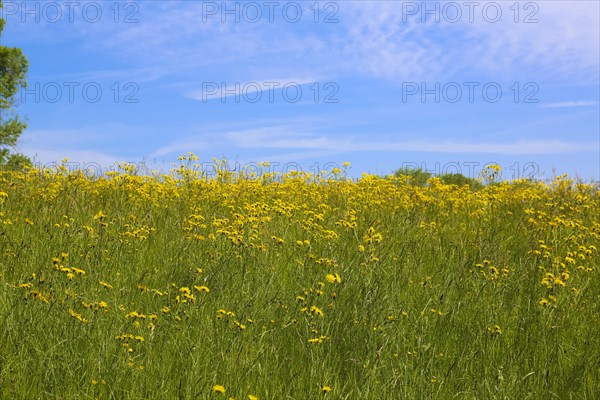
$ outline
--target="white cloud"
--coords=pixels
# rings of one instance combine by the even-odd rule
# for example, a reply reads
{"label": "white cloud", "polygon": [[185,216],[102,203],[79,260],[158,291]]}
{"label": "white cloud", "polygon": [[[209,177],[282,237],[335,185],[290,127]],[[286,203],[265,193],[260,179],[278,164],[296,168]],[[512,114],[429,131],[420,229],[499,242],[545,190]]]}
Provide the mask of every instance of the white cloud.
{"label": "white cloud", "polygon": [[[37,163],[46,164],[59,162],[66,157],[72,162],[82,164],[91,163],[106,167],[122,161],[134,161],[142,158],[143,154],[132,154],[130,146],[122,145],[119,140],[140,141],[134,138],[144,137],[146,131],[135,126],[131,126],[113,123],[95,127],[83,127],[76,129],[35,129],[25,130],[19,141],[18,151],[24,153]],[[111,151],[112,147],[124,150]]]}
{"label": "white cloud", "polygon": [[317,82],[316,78],[288,78],[286,79],[267,79],[258,81],[236,82],[203,82],[201,88],[189,92],[186,96],[192,99],[205,102],[214,99],[224,99],[231,96],[248,101],[259,101],[262,97],[264,91],[268,97],[274,101],[274,92],[283,88],[300,86]]}
{"label": "white cloud", "polygon": [[[473,23],[469,17],[469,9],[463,2],[402,2],[400,7],[397,3],[381,2],[351,2],[347,5],[353,10],[353,24],[349,32],[350,44],[355,50],[353,61],[359,66],[378,76],[396,78],[413,74],[429,75],[429,80],[443,79],[443,76],[462,71],[476,78],[481,74],[487,74],[495,79],[506,79],[530,75],[536,79],[556,79],[564,81],[566,77],[589,83],[598,83],[599,13],[599,2],[552,1],[523,3],[502,2],[494,3],[500,7],[501,17],[493,24],[494,10],[489,8],[484,12],[485,3],[479,3],[473,10]],[[442,12],[447,3],[461,4],[462,17],[455,24],[446,22],[454,17],[448,12]],[[436,4],[439,10],[439,24],[435,20],[435,15],[425,13],[427,9],[432,10]],[[410,4],[417,9],[412,12],[403,12]],[[519,8],[518,22],[515,22],[515,3]],[[539,21],[535,23],[525,23],[525,19]]]}
{"label": "white cloud", "polygon": [[[597,84],[599,63],[598,55],[599,41],[599,2],[545,1],[531,4],[527,10],[521,8],[519,15],[520,22],[514,23],[514,11],[509,9],[509,3],[502,3],[506,9],[508,18],[502,20],[502,24],[472,24],[471,29],[475,37],[481,40],[481,44],[477,51],[466,58],[476,66],[483,66],[493,73],[501,73],[507,70],[515,74],[523,69],[537,79],[557,79],[563,82],[567,79],[573,83]],[[521,22],[532,12],[537,12],[533,17],[537,22],[533,23]],[[525,3],[518,3],[519,7],[523,7]]]}
{"label": "white cloud", "polygon": [[[598,84],[599,66],[599,1],[499,2],[503,14],[497,23],[488,22],[495,10],[488,10],[484,18],[484,7],[488,2],[478,4],[473,11],[473,22],[469,21],[469,9],[464,2],[404,2],[362,1],[337,2],[340,11],[335,16],[340,22],[335,24],[313,23],[310,4],[304,4],[305,18],[298,24],[286,23],[278,13],[275,23],[270,23],[264,18],[257,23],[222,23],[220,15],[210,16],[204,21],[206,2],[170,1],[139,3],[138,24],[116,24],[109,20],[96,24],[24,24],[21,29],[37,28],[32,40],[42,36],[77,39],[90,49],[114,56],[122,64],[138,69],[151,78],[170,75],[193,81],[202,75],[202,80],[227,79],[240,82],[252,80],[257,76],[318,76],[333,79],[354,75],[371,76],[395,82],[402,80],[440,80],[460,75],[482,80],[482,75],[494,79],[544,79],[577,84]],[[448,4],[459,4],[462,15],[457,23],[448,23],[451,12],[446,9]],[[424,11],[438,6],[440,22],[436,23],[435,16]],[[514,22],[516,3],[519,8],[518,22]],[[537,23],[523,23],[526,18],[534,19]],[[28,35],[26,30],[18,34],[23,38]],[[328,13],[321,10],[321,18]],[[408,8],[417,6],[417,12]]]}
{"label": "white cloud", "polygon": [[20,150],[34,160],[34,165],[44,167],[50,167],[61,163],[63,159],[68,158],[68,166],[74,169],[79,169],[105,170],[113,166],[117,163],[130,160],[101,152],[91,150],[59,149],[33,148],[24,146]]}
{"label": "white cloud", "polygon": [[584,143],[550,139],[531,140],[521,139],[510,141],[465,141],[436,139],[395,141],[383,136],[371,135],[368,140],[355,136],[345,136],[321,134],[310,128],[303,130],[294,125],[275,125],[264,127],[229,131],[213,132],[210,137],[221,137],[218,141],[207,141],[204,136],[200,136],[171,144],[155,151],[153,156],[164,156],[176,152],[180,153],[201,147],[204,152],[246,150],[281,150],[286,152],[280,156],[290,159],[294,157],[303,158],[321,155],[331,155],[358,152],[410,152],[487,154],[510,155],[535,155],[562,154],[578,152],[596,152],[600,144],[595,142]]}
{"label": "white cloud", "polygon": [[594,106],[598,105],[598,102],[594,101],[566,101],[562,102],[549,103],[539,106],[542,108],[562,108],[583,107]]}

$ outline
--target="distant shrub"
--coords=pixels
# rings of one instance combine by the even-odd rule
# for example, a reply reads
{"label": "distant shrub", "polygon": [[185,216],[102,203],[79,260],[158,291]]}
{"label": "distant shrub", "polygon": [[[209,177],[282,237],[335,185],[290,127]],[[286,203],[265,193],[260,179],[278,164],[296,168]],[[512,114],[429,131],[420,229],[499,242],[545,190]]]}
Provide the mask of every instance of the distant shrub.
{"label": "distant shrub", "polygon": [[469,185],[472,190],[478,190],[483,188],[484,186],[482,182],[474,178],[470,178],[459,173],[447,173],[439,176],[443,183],[455,185],[460,186]]}
{"label": "distant shrub", "polygon": [[394,172],[394,176],[397,177],[405,176],[410,178],[409,183],[421,187],[426,185],[428,179],[432,177],[432,174],[419,168],[402,167]]}
{"label": "distant shrub", "polygon": [[[407,183],[420,187],[427,186],[428,180],[434,176],[430,172],[424,171],[420,168],[402,167],[394,172],[394,177],[401,177],[403,176],[409,178]],[[480,180],[474,178],[470,178],[459,173],[449,173],[437,176],[444,184],[461,186],[468,185],[473,190],[483,189],[484,185]]]}

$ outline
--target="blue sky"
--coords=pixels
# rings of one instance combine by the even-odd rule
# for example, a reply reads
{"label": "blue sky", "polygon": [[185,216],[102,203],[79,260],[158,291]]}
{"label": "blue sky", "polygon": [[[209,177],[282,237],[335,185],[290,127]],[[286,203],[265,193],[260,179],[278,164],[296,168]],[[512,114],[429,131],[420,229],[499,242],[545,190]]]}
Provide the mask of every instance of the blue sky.
{"label": "blue sky", "polygon": [[21,47],[30,60],[29,88],[19,96],[18,114],[28,115],[29,126],[21,138],[19,149],[43,165],[68,156],[73,163],[106,168],[121,160],[165,167],[190,150],[208,165],[214,157],[228,159],[231,168],[269,160],[272,170],[301,169],[313,172],[349,161],[351,177],[366,172],[387,175],[399,167],[417,165],[432,172],[457,172],[476,177],[488,162],[502,165],[505,179],[533,176],[544,179],[563,172],[586,179],[600,178],[600,10],[598,1],[474,2],[312,1],[148,1],[126,2],[102,1],[5,1],[2,16],[7,22],[1,44]]}

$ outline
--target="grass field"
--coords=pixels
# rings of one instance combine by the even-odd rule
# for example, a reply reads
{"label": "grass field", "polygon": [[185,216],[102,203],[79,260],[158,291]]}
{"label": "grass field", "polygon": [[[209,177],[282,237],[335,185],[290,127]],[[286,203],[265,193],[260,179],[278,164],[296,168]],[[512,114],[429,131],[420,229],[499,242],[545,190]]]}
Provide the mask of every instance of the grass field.
{"label": "grass field", "polygon": [[60,169],[24,173],[0,172],[0,394],[5,399],[508,399],[600,399],[600,289],[598,249],[600,245],[600,195],[596,188],[561,177],[547,183],[531,182],[495,183],[477,191],[430,180],[427,187],[412,186],[406,179],[365,176],[358,181],[347,180],[339,169],[316,177],[301,173],[280,177],[222,173],[212,179],[203,179],[194,168],[195,157],[188,155],[170,176],[137,176],[129,165],[100,178]]}

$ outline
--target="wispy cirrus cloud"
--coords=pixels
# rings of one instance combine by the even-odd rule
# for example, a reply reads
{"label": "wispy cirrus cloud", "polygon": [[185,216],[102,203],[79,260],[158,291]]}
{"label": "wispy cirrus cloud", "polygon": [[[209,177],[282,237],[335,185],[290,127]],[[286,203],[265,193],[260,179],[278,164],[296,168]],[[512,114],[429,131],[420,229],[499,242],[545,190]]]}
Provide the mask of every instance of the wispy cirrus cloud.
{"label": "wispy cirrus cloud", "polygon": [[[389,135],[371,134],[367,140],[364,136],[352,135],[328,134],[323,132],[316,126],[299,127],[295,125],[282,124],[254,128],[206,132],[165,145],[153,152],[151,156],[177,155],[190,150],[212,153],[219,150],[228,153],[238,153],[245,150],[279,152],[288,159],[293,155],[299,159],[317,155],[330,155],[365,152],[394,153],[413,153],[464,154],[490,154],[518,156],[523,155],[557,155],[571,153],[598,151],[599,142],[579,142],[556,139],[518,139],[501,141],[479,140],[465,140],[453,139],[450,135],[446,138],[428,139],[391,140]],[[405,132],[403,136],[413,136]]]}
{"label": "wispy cirrus cloud", "polygon": [[[409,2],[395,3],[381,2],[349,3],[353,16],[353,22],[348,31],[351,39],[347,48],[352,48],[357,66],[381,77],[395,78],[406,76],[427,74],[435,80],[461,73],[474,77],[483,76],[504,79],[529,73],[537,79],[563,79],[569,77],[574,80],[594,83],[598,83],[599,13],[600,2],[588,2],[553,1],[522,3],[496,3],[492,10],[483,3],[479,3],[471,10],[462,3],[458,3],[461,16],[455,24],[447,21],[454,17],[444,10],[448,2],[436,1],[428,4],[423,2]],[[496,21],[495,12],[500,13]]]}
{"label": "wispy cirrus cloud", "polygon": [[599,103],[596,101],[566,101],[562,102],[558,102],[543,104],[539,107],[544,108],[563,108],[584,107],[597,106]]}
{"label": "wispy cirrus cloud", "polygon": [[[599,12],[600,2],[546,1],[514,4],[499,3],[501,19],[490,23],[490,11],[480,4],[471,10],[459,2],[461,17],[456,23],[448,22],[447,1],[407,2],[353,1],[336,2],[339,9],[335,16],[339,22],[331,24],[314,24],[309,3],[303,5],[306,18],[298,23],[286,23],[278,13],[275,24],[263,19],[256,24],[242,20],[236,23],[231,16],[224,23],[221,14],[206,16],[206,2],[173,1],[165,2],[139,2],[138,24],[82,24],[54,26],[34,24],[37,30],[49,31],[53,37],[62,30],[76,28],[75,33],[87,48],[116,59],[122,64],[148,72],[145,68],[153,67],[152,77],[175,76],[191,80],[200,76],[213,80],[220,78],[247,81],[259,76],[323,76],[329,79],[351,76],[368,77],[396,82],[400,80],[439,80],[466,76],[472,79],[512,79],[517,75],[564,82],[567,77],[574,83],[598,84]],[[240,2],[215,2],[219,8],[232,7]],[[437,7],[437,15],[426,12]]]}
{"label": "wispy cirrus cloud", "polygon": [[227,133],[226,136],[238,147],[245,148],[298,149],[323,150],[338,153],[361,152],[415,152],[496,154],[513,155],[559,154],[574,152],[588,152],[598,148],[599,143],[582,143],[565,141],[556,139],[542,140],[516,140],[508,142],[481,142],[444,139],[394,141],[382,136],[372,135],[368,141],[355,137],[322,135],[311,133],[285,131],[286,127],[270,127],[265,129],[253,129]]}
{"label": "wispy cirrus cloud", "polygon": [[67,157],[69,165],[76,169],[89,169],[95,170],[105,169],[113,166],[119,162],[127,161],[130,159],[98,151],[90,150],[81,150],[65,148],[61,149],[53,149],[29,147],[25,146],[20,149],[30,156],[35,166],[44,167],[51,167],[59,163]]}
{"label": "wispy cirrus cloud", "polygon": [[237,82],[203,82],[200,88],[188,92],[187,96],[193,100],[206,101],[217,99],[223,99],[233,96],[239,99],[240,97],[255,99],[259,99],[265,91],[269,96],[273,96],[273,91],[288,87],[300,86],[317,82],[316,78],[305,78],[291,77],[284,79],[268,79],[255,81]]}

